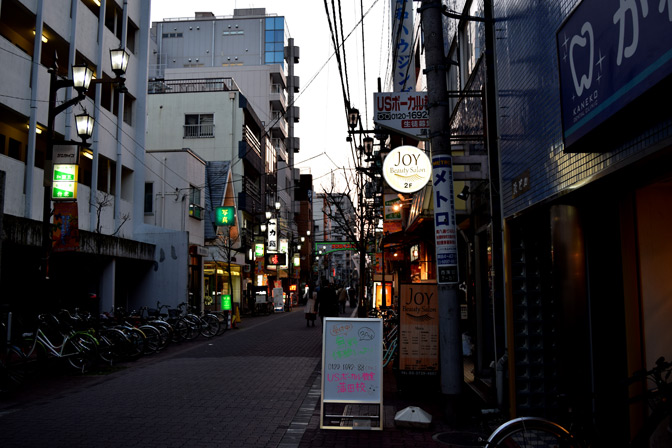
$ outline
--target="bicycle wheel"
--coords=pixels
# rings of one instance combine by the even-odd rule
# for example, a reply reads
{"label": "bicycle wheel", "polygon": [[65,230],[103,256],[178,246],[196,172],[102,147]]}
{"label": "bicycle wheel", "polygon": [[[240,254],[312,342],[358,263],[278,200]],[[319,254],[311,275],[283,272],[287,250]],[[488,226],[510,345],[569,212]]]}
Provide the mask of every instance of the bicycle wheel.
{"label": "bicycle wheel", "polygon": [[131,344],[129,340],[123,332],[114,328],[108,328],[99,330],[99,356],[102,360],[111,365],[123,358],[124,348],[127,344]]}
{"label": "bicycle wheel", "polygon": [[8,392],[14,390],[22,384],[26,380],[27,368],[26,357],[18,347],[11,346],[7,348],[3,361],[1,364],[2,373],[0,376],[0,392]]}
{"label": "bicycle wheel", "polygon": [[158,330],[161,338],[160,343],[160,349],[164,349],[171,340],[173,332],[173,328],[166,322],[159,320],[152,320],[147,323],[152,326]]}
{"label": "bicycle wheel", "polygon": [[222,334],[228,330],[228,323],[225,315],[221,314],[222,313],[218,313],[216,314],[212,314],[218,319],[220,326],[219,324],[219,329],[217,334],[218,336]]}
{"label": "bicycle wheel", "polygon": [[145,334],[145,349],[144,353],[147,354],[157,353],[162,347],[161,343],[162,341],[161,334],[157,328],[153,326],[149,325],[143,325],[139,327],[141,331]]}
{"label": "bicycle wheel", "polygon": [[220,328],[220,324],[219,319],[215,316],[210,314],[206,314],[200,318],[202,319],[203,325],[201,329],[201,333],[204,337],[209,338],[219,334]]}
{"label": "bicycle wheel", "polygon": [[531,417],[523,417],[514,419],[503,424],[493,432],[486,443],[485,448],[493,448],[497,447],[512,448],[524,448],[528,447],[543,448],[583,448],[584,444],[563,427],[553,422],[541,418]]}
{"label": "bicycle wheel", "polygon": [[129,358],[134,360],[139,358],[145,353],[146,341],[146,336],[143,331],[137,328],[131,327],[123,327],[122,329],[125,333],[130,342],[126,347],[125,355]]}
{"label": "bicycle wheel", "polygon": [[87,333],[76,333],[66,340],[63,352],[63,356],[67,358],[69,365],[75,369],[83,373],[87,372],[95,363],[98,356],[98,342],[94,337]]}
{"label": "bicycle wheel", "polygon": [[201,332],[201,321],[193,318],[189,316],[181,316],[181,320],[185,322],[187,326],[187,331],[185,335],[185,340],[192,340],[199,336]]}

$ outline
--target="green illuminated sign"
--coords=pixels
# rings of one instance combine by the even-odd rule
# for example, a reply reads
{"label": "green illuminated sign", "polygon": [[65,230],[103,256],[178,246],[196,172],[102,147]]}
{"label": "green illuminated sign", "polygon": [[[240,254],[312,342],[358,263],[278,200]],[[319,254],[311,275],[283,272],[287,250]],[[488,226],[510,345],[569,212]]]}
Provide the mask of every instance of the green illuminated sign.
{"label": "green illuminated sign", "polygon": [[65,199],[76,199],[77,195],[77,182],[64,182],[59,181],[53,182],[52,195],[52,200]]}
{"label": "green illuminated sign", "polygon": [[223,311],[231,311],[232,307],[232,302],[231,295],[226,294],[228,295],[222,295],[221,298],[221,306]]}
{"label": "green illuminated sign", "polygon": [[259,258],[264,256],[264,244],[262,243],[255,243],[255,257]]}
{"label": "green illuminated sign", "polygon": [[234,225],[235,221],[235,208],[231,206],[225,207],[216,207],[216,225],[221,226],[230,226]]}
{"label": "green illuminated sign", "polygon": [[77,180],[78,165],[72,164],[55,164],[53,172],[53,181],[63,181],[76,182]]}

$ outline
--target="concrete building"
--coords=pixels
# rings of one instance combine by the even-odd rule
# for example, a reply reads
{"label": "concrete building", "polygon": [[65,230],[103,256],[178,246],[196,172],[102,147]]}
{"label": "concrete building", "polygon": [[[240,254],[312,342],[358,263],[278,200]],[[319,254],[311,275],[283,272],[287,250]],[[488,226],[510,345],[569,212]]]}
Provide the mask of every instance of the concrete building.
{"label": "concrete building", "polygon": [[[298,170],[293,169],[295,153],[300,150],[300,139],[294,136],[294,123],[299,120],[299,108],[293,105],[293,95],[299,90],[299,77],[294,75],[294,65],[299,62],[299,49],[288,36],[284,17],[266,13],[265,9],[235,9],[232,16],[216,16],[208,12],[200,12],[189,18],[168,18],[152,24],[152,47],[153,59],[150,65],[150,77],[153,84],[170,83],[186,79],[231,79],[247,102],[246,107],[255,112],[261,124],[261,133],[257,136],[262,154],[262,178],[243,176],[242,165],[235,162],[237,154],[231,158],[239,209],[248,213],[244,216],[239,216],[244,247],[251,247],[254,229],[265,219],[263,213],[279,201],[281,210],[275,212],[279,221],[280,237],[289,240],[297,238],[296,216],[301,211],[293,195],[298,182]],[[249,197],[255,186],[263,198],[261,210],[249,204]],[[207,160],[226,160],[210,151]],[[226,125],[218,118],[216,128]],[[287,273],[282,270],[277,273],[279,278]],[[232,129],[240,124],[231,123]],[[235,138],[236,129],[230,137]]]}
{"label": "concrete building", "polygon": [[[477,335],[476,375],[492,360],[502,367],[502,397],[511,416],[540,415],[559,420],[571,408],[577,426],[588,425],[595,428],[605,446],[623,445],[640,426],[647,407],[616,398],[626,396],[625,379],[639,369],[651,369],[660,355],[671,359],[672,336],[667,323],[672,312],[669,299],[671,258],[669,216],[672,119],[669,109],[659,108],[660,100],[671,88],[670,40],[658,37],[670,33],[669,7],[643,9],[647,2],[629,4],[592,1],[558,1],[535,4],[507,0],[495,2],[456,2],[455,9],[464,13],[461,19],[447,21],[446,48],[450,50],[449,59],[461,58],[461,65],[450,72],[453,85],[461,89],[496,93],[485,97],[455,101],[453,129],[486,134],[488,150],[501,160],[501,183],[494,180],[472,183],[470,205],[474,247],[489,257],[484,248],[499,235],[487,236],[488,204],[482,200],[492,188],[501,191],[506,295],[500,301],[483,298],[482,308],[494,326]],[[495,280],[484,264],[476,284]],[[470,20],[492,14],[497,23]],[[485,50],[493,51],[495,63],[487,64]],[[635,38],[626,29],[638,29]]]}
{"label": "concrete building", "polygon": [[[265,149],[271,147],[268,136],[262,145],[262,125],[246,98],[239,90],[232,78],[212,78],[156,81],[150,82],[147,118],[148,126],[147,147],[154,151],[166,152],[176,144],[187,148],[207,165],[207,176],[198,177],[191,173],[185,178],[193,184],[185,186],[190,193],[189,222],[199,222],[201,240],[193,239],[192,253],[199,253],[207,245],[203,268],[214,276],[218,271],[213,265],[232,262],[232,270],[227,269],[226,276],[231,272],[236,278],[234,290],[225,292],[232,294],[234,302],[240,303],[244,286],[241,282],[248,248],[252,247],[252,232],[240,232],[240,229],[253,229],[264,209],[263,193],[266,185],[265,161],[273,166],[273,154],[266,154]],[[222,200],[228,187],[228,194],[235,194],[232,205],[236,207],[236,222],[228,229],[219,229],[214,220],[214,208],[225,205]],[[195,280],[190,291],[194,306],[200,306],[205,297],[224,292],[213,287],[219,282],[206,276],[205,283],[211,287],[199,288]],[[230,248],[232,259],[223,259],[216,247],[222,244]],[[226,231],[226,244],[217,236]],[[230,238],[227,230],[232,230],[236,237]],[[172,169],[185,170],[179,164]],[[229,285],[228,281],[219,284]]]}
{"label": "concrete building", "polygon": [[[6,174],[3,190],[2,300],[16,310],[35,312],[43,307],[82,305],[109,311],[118,306],[134,308],[144,305],[154,306],[158,298],[174,304],[187,298],[187,257],[171,254],[187,252],[187,232],[168,230],[145,224],[143,205],[145,189],[145,122],[150,19],[149,2],[112,0],[91,1],[71,0],[30,1],[3,0],[0,6],[0,47],[3,53],[2,82],[0,86],[0,170]],[[73,116],[84,109],[95,118],[91,146],[73,154],[79,168],[76,201],[44,202],[43,180],[52,180],[51,166],[45,162],[50,140],[58,151],[77,146],[68,142],[77,140]],[[50,68],[55,67],[59,79],[73,79],[70,66],[83,63],[93,71],[96,79],[79,105],[55,115],[53,140],[47,136],[49,104],[56,105],[77,95],[71,88],[56,89],[56,100],[50,103]],[[109,49],[126,48],[130,56],[125,76],[125,89],[120,91],[110,66]],[[53,218],[47,217],[43,210],[50,210],[56,208]],[[97,301],[87,300],[88,293],[96,293]],[[42,234],[43,224],[48,231]]]}

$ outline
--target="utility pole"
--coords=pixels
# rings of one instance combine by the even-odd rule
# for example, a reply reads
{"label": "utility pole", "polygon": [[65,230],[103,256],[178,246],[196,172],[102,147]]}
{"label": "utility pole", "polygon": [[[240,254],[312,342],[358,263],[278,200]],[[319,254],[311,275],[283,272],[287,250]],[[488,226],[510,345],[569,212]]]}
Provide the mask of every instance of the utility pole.
{"label": "utility pole", "polygon": [[463,371],[460,332],[460,310],[457,291],[458,278],[457,271],[457,247],[452,172],[452,163],[450,139],[450,116],[446,78],[448,66],[444,53],[444,44],[442,20],[442,2],[435,0],[423,0],[420,8],[424,34],[429,120],[433,173],[432,179],[434,203],[437,268],[441,391],[446,399],[445,416],[448,421],[454,421],[457,415],[463,380]]}

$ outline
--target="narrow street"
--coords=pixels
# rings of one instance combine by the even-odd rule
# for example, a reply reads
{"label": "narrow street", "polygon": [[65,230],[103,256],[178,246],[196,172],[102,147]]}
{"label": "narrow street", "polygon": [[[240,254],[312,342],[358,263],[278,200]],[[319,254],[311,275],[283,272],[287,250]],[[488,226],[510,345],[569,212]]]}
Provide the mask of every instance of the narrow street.
{"label": "narrow street", "polygon": [[[295,308],[292,312],[256,317],[244,317],[238,329],[232,329],[210,340],[202,339],[171,346],[161,353],[89,375],[53,375],[28,385],[14,395],[0,399],[1,447],[18,447],[229,447],[371,447],[406,446],[441,447],[447,446],[432,437],[454,431],[443,420],[435,397],[399,393],[392,370],[386,368],[384,390],[384,431],[319,429],[320,409],[321,331],[318,318],[315,327],[306,327],[302,308]],[[431,428],[423,429],[395,427],[394,414],[408,406],[420,406],[434,417]],[[349,306],[342,318],[354,312]]]}

